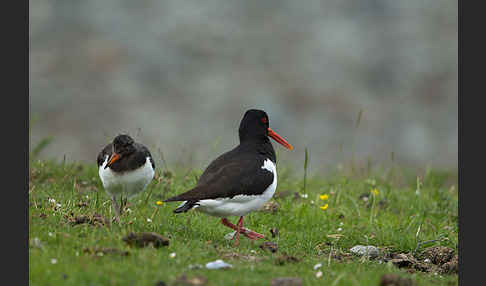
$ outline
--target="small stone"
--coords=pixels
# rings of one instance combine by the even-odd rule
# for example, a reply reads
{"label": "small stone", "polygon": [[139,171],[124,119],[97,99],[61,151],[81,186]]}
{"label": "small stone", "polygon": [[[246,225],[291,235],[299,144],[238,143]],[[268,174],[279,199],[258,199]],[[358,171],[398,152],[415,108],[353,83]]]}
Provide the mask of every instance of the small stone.
{"label": "small stone", "polygon": [[232,231],[234,232],[227,233],[224,237],[224,239],[228,240],[232,240],[234,236],[236,233],[236,231]]}
{"label": "small stone", "polygon": [[379,254],[379,250],[377,247],[369,245],[368,246],[356,245],[350,249],[350,252],[356,255],[361,256],[367,255],[371,258],[374,258],[378,256]]}
{"label": "small stone", "polygon": [[227,263],[220,259],[217,260],[212,262],[210,262],[205,265],[207,269],[222,269],[231,268],[232,266],[232,265]]}

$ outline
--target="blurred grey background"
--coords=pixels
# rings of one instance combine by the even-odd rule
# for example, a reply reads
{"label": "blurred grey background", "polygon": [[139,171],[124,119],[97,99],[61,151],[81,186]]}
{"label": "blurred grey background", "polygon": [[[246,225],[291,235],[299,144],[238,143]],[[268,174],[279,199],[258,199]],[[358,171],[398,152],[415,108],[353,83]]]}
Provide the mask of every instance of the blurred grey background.
{"label": "blurred grey background", "polygon": [[269,114],[271,127],[293,144],[295,148],[291,153],[274,142],[281,163],[302,169],[305,147],[309,149],[311,169],[315,171],[348,163],[353,159],[359,163],[390,164],[393,151],[395,164],[420,167],[429,166],[456,170],[458,161],[458,34],[457,1],[448,0],[366,1],[335,0],[331,1],[243,1],[213,0],[207,1],[105,0],[101,1],[31,0],[30,4],[30,62],[29,81],[30,97],[31,149],[43,138],[52,136],[55,140],[41,153],[42,157],[95,163],[97,154],[115,135],[126,132],[149,147],[157,161],[163,155],[167,163],[203,168],[216,156],[238,144],[238,126],[245,110],[251,108],[263,109]]}

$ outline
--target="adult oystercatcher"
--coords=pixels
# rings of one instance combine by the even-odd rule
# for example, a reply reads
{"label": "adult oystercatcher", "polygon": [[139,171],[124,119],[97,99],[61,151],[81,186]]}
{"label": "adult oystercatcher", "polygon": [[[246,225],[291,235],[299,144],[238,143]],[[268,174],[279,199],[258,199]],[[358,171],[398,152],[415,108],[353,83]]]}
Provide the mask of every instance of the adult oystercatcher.
{"label": "adult oystercatcher", "polygon": [[[99,169],[99,174],[105,190],[111,196],[114,211],[116,215],[116,220],[120,223],[120,214],[127,199],[143,191],[154,177],[155,164],[149,151],[144,145],[135,142],[130,136],[122,134],[114,138],[113,142],[108,144],[98,155],[97,162]],[[118,206],[118,198],[122,203]],[[123,198],[125,198],[124,204]]]}
{"label": "adult oystercatcher", "polygon": [[[253,211],[260,209],[266,202],[272,198],[277,186],[276,156],[269,138],[270,137],[288,149],[294,149],[289,143],[269,127],[269,120],[265,111],[252,109],[246,112],[240,124],[239,131],[240,145],[228,152],[223,154],[213,161],[202,174],[194,188],[184,193],[165,200],[165,202],[178,201],[185,201],[173,211],[177,213],[186,212],[193,208],[204,213],[221,218],[222,224],[236,231],[235,236],[235,246],[237,246],[240,233],[252,239],[264,238],[264,235],[252,231],[243,227],[243,217]],[[232,224],[227,218],[229,216],[241,216],[236,226]]]}

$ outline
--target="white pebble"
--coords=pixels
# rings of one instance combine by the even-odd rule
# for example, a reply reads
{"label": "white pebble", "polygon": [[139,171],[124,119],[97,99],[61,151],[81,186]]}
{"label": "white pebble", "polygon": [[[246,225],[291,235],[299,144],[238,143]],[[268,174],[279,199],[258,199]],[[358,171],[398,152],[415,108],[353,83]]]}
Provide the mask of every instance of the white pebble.
{"label": "white pebble", "polygon": [[379,251],[377,247],[369,245],[368,246],[356,245],[350,249],[350,253],[351,252],[354,254],[361,256],[368,255],[373,258],[378,256],[379,255]]}
{"label": "white pebble", "polygon": [[218,260],[211,262],[207,263],[206,266],[207,269],[214,269],[231,268],[232,266],[233,265],[224,262],[223,260],[219,259]]}
{"label": "white pebble", "polygon": [[236,231],[232,231],[234,232],[227,233],[224,237],[224,239],[228,240],[232,240],[234,236],[236,233]]}

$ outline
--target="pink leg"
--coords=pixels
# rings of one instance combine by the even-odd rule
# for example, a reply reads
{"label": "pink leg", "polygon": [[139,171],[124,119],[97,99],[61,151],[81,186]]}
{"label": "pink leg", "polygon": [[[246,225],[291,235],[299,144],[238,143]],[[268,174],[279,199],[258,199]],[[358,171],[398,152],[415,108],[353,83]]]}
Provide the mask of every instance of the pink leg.
{"label": "pink leg", "polygon": [[[246,228],[242,227],[243,223],[242,220],[242,216],[238,224],[239,224],[241,220],[241,226],[240,232],[247,237],[253,240],[261,238],[265,238],[265,236],[261,234],[257,233]],[[233,224],[228,220],[226,218],[222,218],[221,223],[226,226],[238,232],[238,227]]]}
{"label": "pink leg", "polygon": [[242,230],[243,220],[243,216],[241,216],[237,224],[237,228],[236,233],[234,246],[238,246],[239,244],[239,239],[240,233]]}

